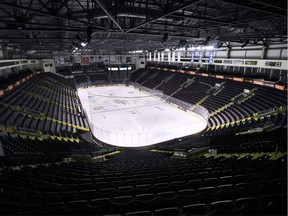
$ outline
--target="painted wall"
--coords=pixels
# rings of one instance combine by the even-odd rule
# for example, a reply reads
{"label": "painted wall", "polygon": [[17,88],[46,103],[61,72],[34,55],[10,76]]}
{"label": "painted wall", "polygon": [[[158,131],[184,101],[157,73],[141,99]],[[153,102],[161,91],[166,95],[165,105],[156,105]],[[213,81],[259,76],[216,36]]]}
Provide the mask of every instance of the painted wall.
{"label": "painted wall", "polygon": [[135,68],[137,69],[141,68],[145,68],[146,64],[146,62],[145,58],[137,58],[139,59],[135,59]]}
{"label": "painted wall", "polygon": [[16,59],[12,59],[8,60],[0,60],[0,77],[7,77],[12,74],[16,74],[18,71],[29,68],[29,69],[33,71],[42,70],[43,64],[42,66],[42,61],[38,60],[17,59]]}
{"label": "painted wall", "polygon": [[2,49],[0,49],[0,59],[4,59],[4,54]]}
{"label": "painted wall", "polygon": [[49,72],[56,73],[55,64],[55,63],[54,59],[44,59],[42,60],[43,70],[45,72]]}
{"label": "painted wall", "polygon": [[73,63],[82,63],[82,57],[88,57],[90,63],[97,62],[102,62],[106,65],[111,65],[116,64],[114,65],[125,64],[137,64],[135,63],[139,60],[137,59],[143,59],[145,55],[146,54],[136,54],[118,55],[86,55],[78,53],[74,53],[73,56]]}
{"label": "painted wall", "polygon": [[[233,47],[229,49],[225,47],[218,49],[213,49],[214,55],[214,60],[212,63],[214,65],[219,65],[241,67],[255,67],[277,69],[283,70],[287,70],[287,44],[276,44],[264,48],[263,45],[247,46],[243,48],[239,47]],[[194,63],[197,67],[203,65],[212,64],[208,63],[208,59],[209,55],[212,50],[189,50],[182,49],[182,50],[155,52],[148,53],[146,56],[148,61],[156,61],[166,63],[174,63],[191,64],[191,56],[194,52]],[[203,62],[199,62],[199,58],[202,53]],[[255,63],[257,64],[249,64],[249,60]],[[218,59],[218,63],[214,61]]]}
{"label": "painted wall", "polygon": [[30,70],[34,71],[39,70],[43,70],[43,64],[41,60],[28,60],[28,64],[27,66]]}

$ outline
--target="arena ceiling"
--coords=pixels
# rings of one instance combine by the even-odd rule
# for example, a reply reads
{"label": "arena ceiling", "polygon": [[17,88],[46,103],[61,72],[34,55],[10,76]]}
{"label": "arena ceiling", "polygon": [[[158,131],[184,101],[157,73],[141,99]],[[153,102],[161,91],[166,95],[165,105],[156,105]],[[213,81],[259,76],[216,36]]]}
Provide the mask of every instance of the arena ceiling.
{"label": "arena ceiling", "polygon": [[150,50],[170,48],[171,49],[186,46],[211,45],[218,46],[226,46],[233,43],[248,44],[258,44],[285,43],[287,39],[287,0],[281,0],[172,0],[0,0],[0,42],[4,46],[24,50],[29,53],[42,52],[70,52],[77,46],[81,49],[81,42],[88,43],[85,48],[86,52],[101,53],[121,53],[138,49]]}

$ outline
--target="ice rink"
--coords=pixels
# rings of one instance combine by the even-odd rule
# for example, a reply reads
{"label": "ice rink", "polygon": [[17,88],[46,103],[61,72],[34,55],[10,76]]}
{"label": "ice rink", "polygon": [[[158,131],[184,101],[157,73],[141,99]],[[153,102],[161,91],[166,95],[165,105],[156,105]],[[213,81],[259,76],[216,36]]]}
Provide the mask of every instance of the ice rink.
{"label": "ice rink", "polygon": [[191,112],[186,112],[162,101],[158,98],[150,95],[133,87],[121,86],[109,86],[105,87],[93,87],[82,89],[78,89],[78,94],[82,104],[87,114],[94,136],[98,139],[106,143],[117,146],[130,147],[146,146],[200,132],[207,126],[207,122],[198,114]]}

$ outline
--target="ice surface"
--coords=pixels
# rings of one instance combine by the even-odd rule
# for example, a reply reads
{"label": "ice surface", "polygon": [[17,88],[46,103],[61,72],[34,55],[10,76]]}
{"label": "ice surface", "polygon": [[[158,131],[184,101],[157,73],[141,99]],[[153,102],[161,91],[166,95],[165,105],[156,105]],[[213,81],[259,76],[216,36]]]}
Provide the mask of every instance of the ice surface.
{"label": "ice surface", "polygon": [[207,126],[207,122],[198,114],[191,112],[186,112],[162,101],[158,98],[147,94],[132,87],[122,86],[108,86],[106,87],[94,87],[78,89],[78,94],[82,104],[87,114],[92,132],[96,138],[106,143],[117,146],[130,147],[146,146],[200,132]]}

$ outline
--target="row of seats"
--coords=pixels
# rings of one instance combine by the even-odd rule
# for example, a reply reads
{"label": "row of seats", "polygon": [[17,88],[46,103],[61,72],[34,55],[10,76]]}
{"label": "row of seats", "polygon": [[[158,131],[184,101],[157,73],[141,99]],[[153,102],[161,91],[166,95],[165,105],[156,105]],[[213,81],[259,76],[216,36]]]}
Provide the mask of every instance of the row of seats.
{"label": "row of seats", "polygon": [[54,162],[62,161],[63,158],[67,157],[71,157],[71,154],[87,153],[88,151],[89,154],[93,153],[96,155],[101,154],[102,147],[97,145],[86,142],[80,135],[76,134],[71,135],[69,138],[65,138],[59,139],[59,137],[54,139],[48,138],[44,139],[40,137],[36,137],[31,135],[23,138],[15,135],[13,137],[7,134],[5,135],[1,134],[0,138],[0,142],[2,147],[5,154],[5,158],[0,158],[0,166],[10,166],[28,164]]}
{"label": "row of seats", "polygon": [[2,96],[1,99],[4,102],[0,104],[0,111],[1,115],[0,120],[0,124],[1,124],[7,127],[27,128],[33,130],[35,132],[39,131],[45,134],[60,136],[68,136],[75,133],[80,129],[89,130],[87,121],[83,113],[75,88],[70,81],[51,73],[46,73],[37,75],[16,89]]}
{"label": "row of seats", "polygon": [[[287,86],[287,70],[273,69],[269,68],[249,67],[239,67],[219,65],[215,66],[216,65],[210,65],[207,70],[207,68],[196,68],[192,66],[183,66],[180,68],[174,65],[164,65],[165,68],[178,70],[179,69],[186,71],[193,71],[197,73],[208,73],[218,75],[232,76],[250,78],[262,79],[272,81],[274,82],[279,81],[283,84]],[[156,63],[149,63],[148,62],[147,67],[162,67]]]}
{"label": "row of seats", "polygon": [[[183,205],[179,204],[177,195],[168,194],[163,193],[156,196],[152,194],[142,194],[135,198],[128,196],[124,196],[116,197],[112,200],[108,198],[100,198],[89,201],[85,200],[78,200],[70,201],[66,203],[62,202],[53,202],[42,205],[36,203],[22,204],[15,202],[0,202],[2,209],[2,214],[28,214],[32,215],[36,214],[47,215],[53,214],[60,215],[64,214],[75,215],[83,214],[94,215],[106,215],[110,214],[117,215],[282,215],[285,211],[285,203],[281,202],[281,198],[287,196],[287,194],[279,195],[269,194],[258,197],[246,197],[240,198],[234,201],[230,200],[221,200],[209,203],[202,203],[200,199],[199,202],[193,204]],[[190,197],[183,197],[184,201]]]}
{"label": "row of seats", "polygon": [[[64,152],[71,152],[71,148],[75,150],[78,149],[91,147],[92,146],[88,144],[84,144],[83,141],[80,136],[78,136],[74,135],[74,140],[76,141],[62,141],[57,139],[53,140],[50,138],[43,140],[26,138],[24,139],[19,137],[1,136],[0,139],[6,155],[9,155],[23,153],[43,153],[47,155],[52,154],[54,154]],[[95,148],[97,147],[95,144]]]}
{"label": "row of seats", "polygon": [[[11,71],[12,69],[13,73],[9,73],[8,77],[5,73],[2,74],[1,72],[0,77],[0,90],[3,89],[7,88],[8,85],[16,83],[17,81],[30,75],[34,72],[29,69],[30,68],[23,69],[16,71],[12,66]],[[26,67],[24,66],[23,66],[24,68]]]}
{"label": "row of seats", "polygon": [[286,197],[286,158],[280,158],[276,160],[261,159],[253,160],[246,158],[239,160],[231,158],[222,159],[202,158],[191,160],[185,160],[173,159],[168,155],[161,153],[153,153],[145,149],[128,149],[113,155],[107,161],[95,163],[85,162],[52,164],[48,166],[24,167],[20,170],[4,169],[0,177],[0,196],[4,201],[0,202],[2,213],[7,214],[39,213],[44,211],[48,214],[119,214],[123,215],[132,212],[145,211],[145,214],[156,214],[160,212],[167,215],[189,214],[198,214],[195,205],[204,215],[209,213],[226,215],[235,214],[271,214],[284,213]]}
{"label": "row of seats", "polygon": [[93,72],[95,73],[82,73],[74,75],[75,83],[78,88],[81,87],[87,87],[89,85],[95,85],[99,84],[108,83],[109,82],[108,77],[106,73],[97,73]]}
{"label": "row of seats", "polygon": [[[162,91],[166,94],[187,102],[194,104],[201,102],[201,105],[207,109],[211,115],[208,121],[208,127],[212,129],[218,128],[218,126],[226,126],[237,121],[240,121],[244,119],[253,117],[254,114],[273,108],[277,110],[279,107],[286,106],[287,100],[287,92],[283,91],[279,91],[274,89],[262,86],[257,86],[250,83],[243,83],[230,80],[222,80],[211,77],[195,76],[187,74],[178,73],[174,73],[166,71],[160,71],[156,69],[140,69],[131,75],[131,80],[150,88],[158,87],[156,88]],[[236,96],[244,92],[244,89],[251,90],[255,89],[254,93],[242,103],[233,102],[232,99]],[[281,120],[275,122],[275,126],[281,127],[285,125],[286,114],[280,116]],[[216,83],[221,83],[222,87],[216,94],[213,94],[213,88]],[[172,76],[170,75],[174,74],[173,78],[167,82],[162,84],[161,83],[165,77]],[[192,80],[190,84],[186,87],[182,86],[188,79]],[[222,133],[226,131],[221,130]]]}
{"label": "row of seats", "polygon": [[169,151],[173,151],[176,149],[181,149],[185,151],[195,148],[207,147],[211,149],[217,149],[219,153],[244,153],[267,152],[273,152],[278,151],[283,152],[287,152],[287,147],[286,143],[287,137],[287,132],[286,128],[280,128],[269,132],[265,131],[256,133],[239,135],[231,134],[224,134],[226,135],[219,134],[213,134],[207,133],[202,136],[189,136],[181,139],[181,141],[177,140],[173,140],[162,143],[155,146],[156,149]]}

